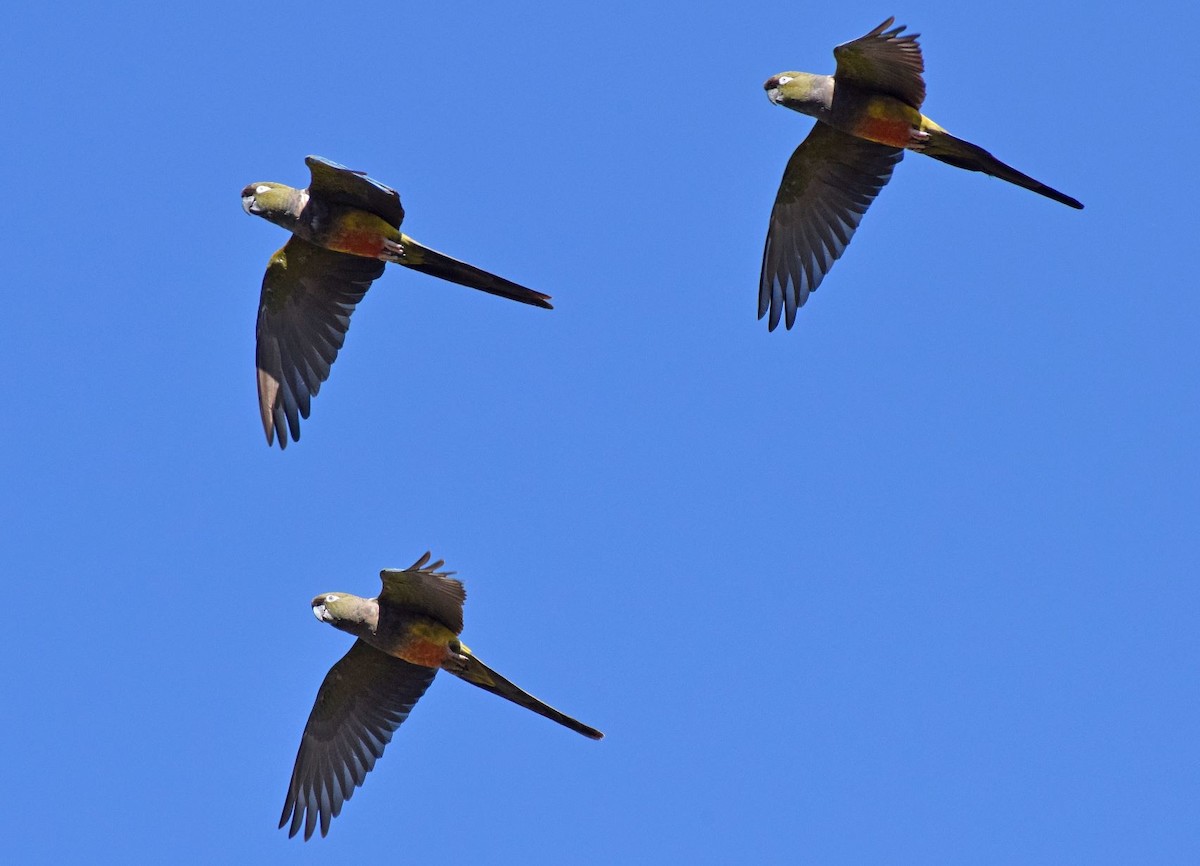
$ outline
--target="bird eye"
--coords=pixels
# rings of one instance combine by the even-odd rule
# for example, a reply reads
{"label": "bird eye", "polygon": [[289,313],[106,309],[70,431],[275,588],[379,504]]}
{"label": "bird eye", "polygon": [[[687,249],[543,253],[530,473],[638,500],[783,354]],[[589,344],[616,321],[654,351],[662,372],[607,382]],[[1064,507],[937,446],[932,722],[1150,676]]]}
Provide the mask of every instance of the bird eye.
{"label": "bird eye", "polygon": [[779,85],[784,85],[793,80],[792,76],[785,76],[787,75],[778,77],[777,81]]}
{"label": "bird eye", "polygon": [[255,188],[255,194],[260,195],[270,191],[271,187],[264,185],[260,185]]}
{"label": "bird eye", "polygon": [[333,603],[339,600],[339,596],[335,594],[329,594],[325,598],[326,603]]}

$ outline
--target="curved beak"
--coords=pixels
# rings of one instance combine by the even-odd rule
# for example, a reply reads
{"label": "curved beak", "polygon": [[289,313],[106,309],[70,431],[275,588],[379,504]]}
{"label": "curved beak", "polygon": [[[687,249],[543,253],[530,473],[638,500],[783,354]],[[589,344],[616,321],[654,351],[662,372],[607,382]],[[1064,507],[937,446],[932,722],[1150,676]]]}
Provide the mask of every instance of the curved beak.
{"label": "curved beak", "polygon": [[778,104],[780,95],[779,90],[779,76],[777,75],[768,79],[763,85],[769,100],[773,103]]}

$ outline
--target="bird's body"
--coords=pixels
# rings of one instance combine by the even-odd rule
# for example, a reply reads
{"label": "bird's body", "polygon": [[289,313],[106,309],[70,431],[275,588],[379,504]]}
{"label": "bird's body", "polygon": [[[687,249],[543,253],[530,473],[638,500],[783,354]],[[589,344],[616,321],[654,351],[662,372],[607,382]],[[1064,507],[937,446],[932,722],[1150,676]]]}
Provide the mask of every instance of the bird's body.
{"label": "bird's body", "polygon": [[432,618],[384,607],[380,612],[378,627],[369,634],[362,635],[362,639],[380,651],[413,664],[438,669],[458,666],[458,652],[451,649],[452,645],[460,645],[455,632]]}
{"label": "bird's body", "polygon": [[305,190],[267,181],[248,185],[242,192],[243,209],[292,232],[292,238],[272,256],[263,281],[257,329],[257,362],[260,411],[268,445],[278,437],[280,448],[299,437],[299,419],[309,417],[311,398],[317,394],[344,341],[351,313],[375,279],[382,275],[386,263],[399,264],[453,282],[516,301],[549,309],[549,297],[426,247],[400,231],[404,213],[397,192],[363,174],[312,155],[306,159],[313,180]]}
{"label": "bird's body", "polygon": [[331,250],[358,256],[392,262],[396,258],[387,256],[388,243],[399,245],[404,237],[402,233],[376,214],[352,208],[331,208],[327,216],[327,224],[314,226],[316,239],[306,238],[312,242]]}
{"label": "bird's body", "polygon": [[280,822],[294,836],[303,827],[306,840],[319,825],[322,836],[357,786],[361,785],[395,731],[441,669],[591,738],[600,740],[603,734],[537,699],[483,664],[459,639],[465,591],[461,583],[440,570],[442,561],[430,563],[428,553],[407,569],[382,571],[383,590],[377,598],[363,598],[347,593],[326,593],[311,600],[315,617],[358,638],[348,654],[331,669],[319,691],[303,735]]}
{"label": "bird's body", "polygon": [[910,106],[890,96],[867,93],[852,106],[849,100],[836,100],[828,122],[835,127],[858,137],[891,147],[911,148],[924,118]]}
{"label": "bird's body", "polygon": [[889,19],[868,34],[834,49],[838,69],[833,76],[791,71],[772,76],[763,86],[772,102],[815,118],[819,122],[789,160],[774,206],[764,254],[759,297],[759,318],[770,312],[769,329],[774,330],[783,314],[790,329],[797,312],[845,249],[870,203],[889,179],[904,150],[916,151],[960,168],[987,173],[1077,209],[1082,203],[1010,167],[982,148],[954,136],[920,112],[925,96],[922,58],[916,34],[901,35],[903,26],[888,30],[894,19]]}
{"label": "bird's body", "polygon": [[[864,139],[892,147],[906,147],[911,136],[912,122],[903,107],[892,100],[877,99],[864,106],[864,113],[853,125],[853,134]],[[843,128],[835,122],[830,124],[838,128]]]}

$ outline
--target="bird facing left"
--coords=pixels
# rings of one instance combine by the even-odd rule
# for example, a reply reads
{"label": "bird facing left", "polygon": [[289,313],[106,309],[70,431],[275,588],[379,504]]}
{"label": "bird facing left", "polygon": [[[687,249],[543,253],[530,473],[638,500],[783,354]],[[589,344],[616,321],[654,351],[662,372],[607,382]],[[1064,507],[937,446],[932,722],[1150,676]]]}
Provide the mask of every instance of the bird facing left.
{"label": "bird facing left", "polygon": [[399,231],[404,215],[398,192],[358,172],[317,156],[308,156],[311,183],[305,190],[271,182],[252,183],[242,190],[242,209],[292,232],[290,240],[270,258],[262,284],[256,329],[256,363],[260,415],[269,446],[278,438],[280,449],[300,437],[300,418],[308,419],[312,402],[344,342],[352,312],[389,261],[455,283],[526,304],[551,309],[550,297],[433,250]]}
{"label": "bird facing left", "polygon": [[330,669],[320,688],[302,736],[279,825],[289,826],[289,838],[303,829],[306,841],[319,825],[322,836],[372,768],[397,729],[441,669],[596,741],[604,734],[535,698],[481,662],[457,637],[463,628],[464,586],[448,572],[439,571],[444,561],[431,562],[428,552],[407,569],[381,571],[382,590],[376,599],[338,592],[319,595],[310,602],[316,618],[358,638],[347,654]]}

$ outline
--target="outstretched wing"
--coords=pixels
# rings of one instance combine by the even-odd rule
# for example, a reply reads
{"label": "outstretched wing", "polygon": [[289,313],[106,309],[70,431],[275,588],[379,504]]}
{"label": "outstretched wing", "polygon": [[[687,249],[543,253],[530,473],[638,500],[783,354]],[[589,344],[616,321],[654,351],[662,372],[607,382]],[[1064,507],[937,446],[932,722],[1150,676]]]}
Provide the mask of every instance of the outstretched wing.
{"label": "outstretched wing", "polygon": [[379,598],[380,602],[426,615],[436,620],[459,635],[463,628],[463,607],[466,595],[463,583],[449,576],[454,573],[437,571],[444,563],[442,559],[429,563],[431,553],[427,552],[406,570],[384,569],[380,574],[383,586]]}
{"label": "outstretched wing", "polygon": [[889,18],[875,29],[861,37],[838,46],[833,50],[836,60],[835,83],[849,83],[869,90],[891,94],[919,110],[925,98],[925,84],[923,80],[923,58],[916,33],[901,35],[904,25],[889,29],[895,18]]}
{"label": "outstretched wing", "polygon": [[377,214],[398,229],[405,217],[398,193],[389,187],[368,177],[365,172],[355,171],[319,156],[309,155],[305,160],[310,170],[311,180],[308,190],[311,195],[326,202],[364,210]]}
{"label": "outstretched wing", "polygon": [[321,686],[302,736],[279,825],[282,829],[290,820],[289,837],[295,836],[303,825],[305,841],[310,838],[319,821],[321,835],[326,836],[331,820],[339,814],[344,803],[363,782],[395,732],[432,681],[437,669],[418,666],[388,655],[358,640],[344,657],[332,667]]}
{"label": "outstretched wing", "polygon": [[759,296],[759,319],[770,311],[769,330],[774,330],[785,312],[786,328],[792,328],[798,307],[802,306],[849,243],[866,210],[888,179],[904,151],[845,134],[819,121],[789,159],[773,208],[763,256]]}
{"label": "outstretched wing", "polygon": [[330,368],[344,342],[351,314],[374,280],[383,273],[385,262],[326,250],[294,236],[271,257],[263,282],[257,324],[256,358],[260,414],[269,446],[277,435],[280,447],[285,449],[289,432],[293,440],[299,440],[299,419],[309,417],[311,399],[328,376]]}

